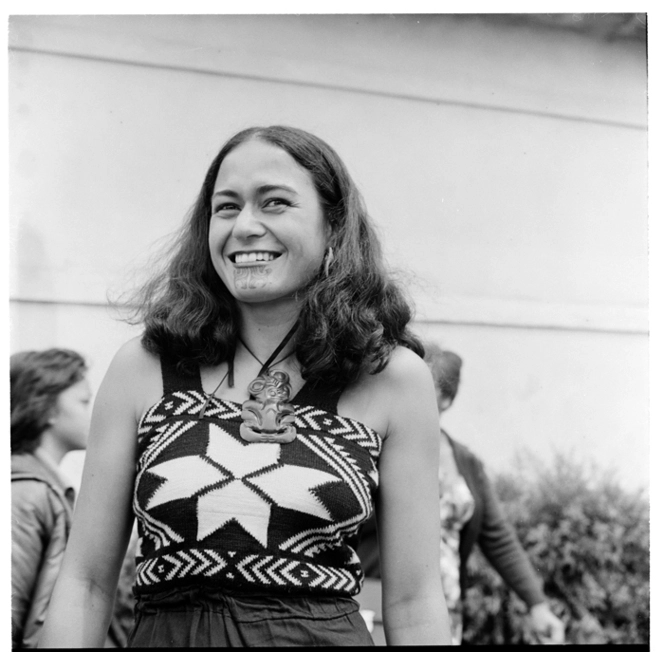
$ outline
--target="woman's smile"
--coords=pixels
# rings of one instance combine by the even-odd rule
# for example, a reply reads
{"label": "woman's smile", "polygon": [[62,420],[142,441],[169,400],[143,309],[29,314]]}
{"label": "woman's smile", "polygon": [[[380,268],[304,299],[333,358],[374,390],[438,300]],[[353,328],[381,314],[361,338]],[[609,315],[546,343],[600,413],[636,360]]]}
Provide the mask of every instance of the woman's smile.
{"label": "woman's smile", "polygon": [[233,263],[239,266],[255,263],[269,263],[277,258],[282,254],[264,251],[257,251],[255,252],[240,252],[232,254],[229,257]]}

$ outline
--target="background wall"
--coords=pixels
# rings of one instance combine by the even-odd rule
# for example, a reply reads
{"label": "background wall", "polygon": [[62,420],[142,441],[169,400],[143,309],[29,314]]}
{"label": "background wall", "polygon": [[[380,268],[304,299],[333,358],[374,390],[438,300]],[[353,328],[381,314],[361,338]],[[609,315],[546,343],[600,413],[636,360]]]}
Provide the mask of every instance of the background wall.
{"label": "background wall", "polygon": [[[139,331],[116,321],[107,306],[107,292],[125,289],[133,271],[141,268],[158,240],[175,229],[194,200],[208,164],[228,135],[253,124],[285,123],[308,129],[329,141],[347,163],[380,230],[390,262],[400,270],[417,307],[416,331],[459,353],[464,359],[462,389],[445,422],[452,434],[475,450],[493,470],[513,464],[515,451],[530,449],[546,460],[556,450],[573,450],[579,458],[616,471],[630,488],[648,484],[647,61],[640,17],[585,16],[566,25],[537,16],[426,15],[76,16],[13,16],[9,24],[10,242],[11,350],[70,345],[90,358],[92,386],[97,387],[116,348]],[[75,474],[80,460],[69,461]]]}

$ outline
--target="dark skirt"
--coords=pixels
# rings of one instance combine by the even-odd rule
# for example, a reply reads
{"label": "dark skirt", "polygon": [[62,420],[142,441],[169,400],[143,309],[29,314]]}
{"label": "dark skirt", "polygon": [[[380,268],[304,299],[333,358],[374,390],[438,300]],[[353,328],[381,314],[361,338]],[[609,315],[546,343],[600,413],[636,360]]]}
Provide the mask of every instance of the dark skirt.
{"label": "dark skirt", "polygon": [[374,645],[356,601],[350,597],[276,596],[249,594],[233,594],[205,589],[176,589],[149,596],[138,598],[135,610],[135,624],[127,642],[127,647],[202,647],[295,646],[355,646]]}

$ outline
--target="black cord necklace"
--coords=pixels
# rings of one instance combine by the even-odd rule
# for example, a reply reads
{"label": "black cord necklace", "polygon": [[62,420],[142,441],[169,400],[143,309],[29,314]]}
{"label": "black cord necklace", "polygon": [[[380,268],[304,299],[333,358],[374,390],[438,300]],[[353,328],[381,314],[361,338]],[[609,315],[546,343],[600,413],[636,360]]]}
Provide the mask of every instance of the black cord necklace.
{"label": "black cord necklace", "polygon": [[212,398],[216,393],[229,375],[229,371],[228,370],[214,390],[210,393],[204,392],[206,395],[206,399],[198,415],[199,419],[203,418],[204,414],[210,403]]}
{"label": "black cord necklace", "polygon": [[[242,339],[242,338],[238,336],[238,340],[253,358],[257,361],[262,365],[261,372],[263,371],[264,364],[253,352],[246,344]],[[288,358],[296,352],[293,350],[288,354],[284,356],[270,365],[271,366],[275,366]]]}
{"label": "black cord necklace", "polygon": [[[264,364],[238,336],[239,341],[255,360],[262,364],[258,376],[247,386],[250,398],[242,404],[242,415],[243,422],[240,427],[240,435],[245,441],[256,442],[288,443],[294,440],[297,434],[294,425],[294,407],[288,402],[291,395],[290,379],[288,373],[278,370],[270,370],[271,366],[278,364],[293,355],[294,351],[274,362],[275,359],[291,339],[299,326],[299,321],[296,322]],[[208,394],[204,405],[199,414],[199,419],[203,416],[213,396],[228,377],[229,386],[233,387],[234,369],[234,354],[228,362],[228,370],[212,394]]]}

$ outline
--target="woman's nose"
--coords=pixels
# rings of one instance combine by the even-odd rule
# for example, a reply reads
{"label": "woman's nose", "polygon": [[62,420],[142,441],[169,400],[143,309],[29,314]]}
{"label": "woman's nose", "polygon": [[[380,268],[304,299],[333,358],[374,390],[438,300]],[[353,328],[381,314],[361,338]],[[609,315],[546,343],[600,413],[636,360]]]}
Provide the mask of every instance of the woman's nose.
{"label": "woman's nose", "polygon": [[237,238],[248,238],[254,236],[259,236],[265,234],[265,227],[256,212],[256,208],[247,202],[237,216],[234,223],[233,232]]}

